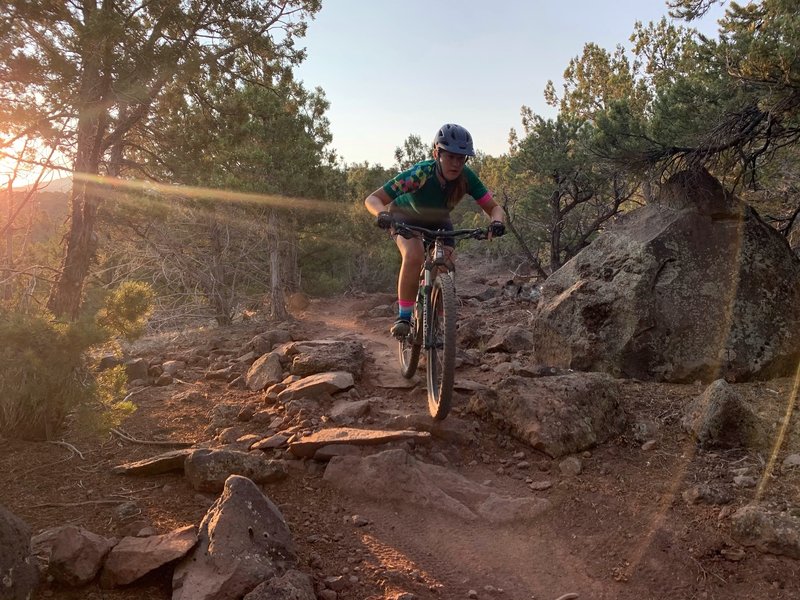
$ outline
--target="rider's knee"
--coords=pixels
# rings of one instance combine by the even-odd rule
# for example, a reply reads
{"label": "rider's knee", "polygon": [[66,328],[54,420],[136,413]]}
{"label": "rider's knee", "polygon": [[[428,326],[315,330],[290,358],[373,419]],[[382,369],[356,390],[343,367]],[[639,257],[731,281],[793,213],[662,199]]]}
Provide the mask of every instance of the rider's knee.
{"label": "rider's knee", "polygon": [[415,266],[420,268],[424,260],[424,252],[421,246],[419,248],[415,247],[407,248],[402,256],[404,265]]}

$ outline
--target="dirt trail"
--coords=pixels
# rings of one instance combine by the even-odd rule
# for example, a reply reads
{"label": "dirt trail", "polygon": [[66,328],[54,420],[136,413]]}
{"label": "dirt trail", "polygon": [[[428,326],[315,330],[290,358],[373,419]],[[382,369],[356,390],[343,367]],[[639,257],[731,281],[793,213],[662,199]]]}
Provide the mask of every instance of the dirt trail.
{"label": "dirt trail", "polygon": [[[577,590],[593,590],[591,598],[619,597],[615,592],[599,590],[585,574],[586,569],[580,560],[573,557],[567,544],[552,530],[546,515],[537,524],[511,527],[465,521],[432,508],[420,514],[419,509],[390,504],[362,502],[350,498],[350,506],[369,518],[374,526],[368,537],[370,544],[395,561],[400,557],[415,569],[426,573],[435,592],[431,597],[466,598],[469,591],[474,589],[482,597],[493,596],[492,589],[501,591],[504,598],[556,598],[564,593]],[[350,338],[360,341],[366,349],[370,365],[361,384],[367,390],[379,380],[399,379],[396,343],[387,334],[391,318],[373,320],[369,323],[355,316],[354,303],[338,301],[331,303],[319,303],[313,312],[320,325],[316,330],[325,336]],[[422,383],[415,389],[385,394],[387,412],[411,415],[424,412],[426,408]],[[497,475],[490,470],[471,468],[465,474],[458,463],[450,463],[450,467],[478,483],[492,481]],[[527,497],[532,493],[523,481],[511,480],[513,484],[504,486],[504,493]],[[436,442],[438,452],[469,453],[471,449],[449,442]],[[463,408],[456,404],[456,412]]]}

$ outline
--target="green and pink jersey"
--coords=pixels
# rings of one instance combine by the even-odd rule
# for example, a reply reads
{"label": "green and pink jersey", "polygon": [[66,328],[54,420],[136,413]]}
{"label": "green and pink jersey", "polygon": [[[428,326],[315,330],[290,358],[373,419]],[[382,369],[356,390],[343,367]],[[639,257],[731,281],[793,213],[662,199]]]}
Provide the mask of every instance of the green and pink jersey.
{"label": "green and pink jersey", "polygon": [[[441,184],[436,175],[436,161],[432,159],[415,164],[409,169],[399,174],[385,184],[383,189],[393,201],[393,206],[398,210],[410,216],[417,216],[423,220],[437,220],[446,219],[449,214],[446,199],[446,190]],[[465,164],[464,171],[467,181],[467,192],[481,207],[492,200],[491,194],[473,171]]]}

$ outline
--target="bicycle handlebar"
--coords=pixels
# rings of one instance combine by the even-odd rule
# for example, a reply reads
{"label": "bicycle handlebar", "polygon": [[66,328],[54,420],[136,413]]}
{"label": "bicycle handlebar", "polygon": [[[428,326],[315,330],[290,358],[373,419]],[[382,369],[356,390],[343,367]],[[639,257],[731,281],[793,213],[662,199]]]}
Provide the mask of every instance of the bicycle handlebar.
{"label": "bicycle handlebar", "polygon": [[421,234],[422,237],[432,240],[438,238],[471,238],[480,240],[488,238],[489,228],[464,229],[458,230],[433,230],[403,223],[396,223],[392,225],[395,232],[404,237],[412,237],[416,234]]}

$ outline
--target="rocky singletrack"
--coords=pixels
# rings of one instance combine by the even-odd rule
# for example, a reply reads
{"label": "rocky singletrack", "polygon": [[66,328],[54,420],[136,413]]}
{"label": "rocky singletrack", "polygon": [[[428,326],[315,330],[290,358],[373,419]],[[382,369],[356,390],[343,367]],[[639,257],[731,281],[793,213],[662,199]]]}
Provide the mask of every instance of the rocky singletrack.
{"label": "rocky singletrack", "polygon": [[[706,389],[706,384],[657,384],[630,380],[617,382],[629,425],[621,434],[569,457],[553,458],[525,443],[508,426],[473,411],[476,390],[495,387],[528,359],[526,352],[485,351],[485,341],[459,360],[453,413],[440,426],[427,417],[424,383],[399,377],[395,342],[386,334],[392,319],[391,296],[361,296],[315,300],[282,325],[251,319],[227,329],[201,328],[143,339],[129,350],[152,366],[176,359],[187,364],[169,384],[142,386],[132,398],[138,409],[112,434],[100,436],[69,425],[60,444],[2,441],[0,502],[38,531],[70,523],[107,537],[165,532],[200,522],[218,494],[194,490],[181,472],[136,477],[114,474],[111,468],[168,451],[170,440],[246,451],[278,421],[277,432],[300,439],[316,430],[339,426],[378,431],[427,431],[429,436],[361,447],[351,455],[298,459],[283,445],[263,453],[286,462],[288,477],[260,487],[284,515],[296,545],[298,569],[312,576],[318,598],[420,600],[432,598],[583,599],[705,599],[796,598],[800,593],[796,559],[739,544],[731,534],[731,515],[756,497],[756,485],[733,483],[744,472],[757,481],[764,468],[766,454],[743,449],[702,452],[678,424],[684,407]],[[365,348],[363,369],[352,388],[306,404],[290,406],[234,380],[208,378],[214,367],[236,365],[252,338],[271,329],[286,329],[294,340],[335,340],[356,342]],[[460,274],[459,288],[494,288],[491,302],[461,301],[462,322],[478,317],[489,331],[529,312],[529,300],[504,293],[501,279],[485,279],[468,272]],[[170,598],[172,569],[166,565],[128,586],[104,590],[97,581],[76,590],[47,581],[36,597],[76,599]],[[781,413],[781,399],[791,398],[793,382],[785,379],[736,386],[748,399]],[[797,497],[800,475],[790,472],[772,478],[762,498],[786,505]],[[730,497],[723,503],[697,501],[690,491],[703,482],[722,486]],[[344,400],[365,403],[366,411],[333,419],[331,411]],[[643,436],[638,430],[653,422],[657,428]]]}

